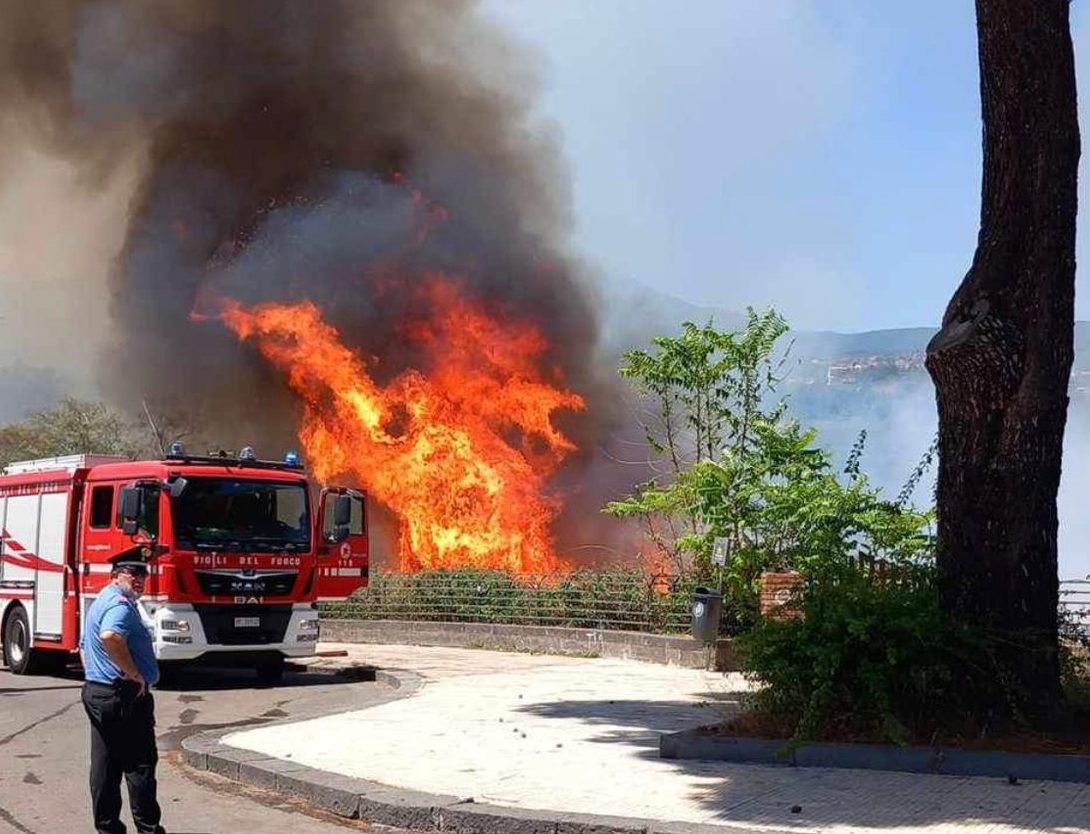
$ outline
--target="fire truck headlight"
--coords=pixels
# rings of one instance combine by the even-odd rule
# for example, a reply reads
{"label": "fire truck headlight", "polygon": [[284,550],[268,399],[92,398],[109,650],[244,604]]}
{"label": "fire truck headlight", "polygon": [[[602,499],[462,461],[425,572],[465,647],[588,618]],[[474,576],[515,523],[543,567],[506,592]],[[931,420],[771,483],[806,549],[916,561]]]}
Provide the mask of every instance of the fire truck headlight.
{"label": "fire truck headlight", "polygon": [[319,619],[306,619],[299,622],[299,631],[315,631],[319,630]]}
{"label": "fire truck headlight", "polygon": [[184,632],[190,632],[190,623],[186,620],[162,620],[160,624],[161,631]]}

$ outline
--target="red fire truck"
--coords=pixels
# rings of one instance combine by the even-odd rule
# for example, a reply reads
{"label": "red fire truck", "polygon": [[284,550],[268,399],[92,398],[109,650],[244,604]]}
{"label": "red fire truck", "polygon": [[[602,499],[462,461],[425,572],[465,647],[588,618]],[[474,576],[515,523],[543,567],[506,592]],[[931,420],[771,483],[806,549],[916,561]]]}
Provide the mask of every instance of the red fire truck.
{"label": "red fire truck", "polygon": [[100,455],[75,455],[10,464],[0,475],[0,632],[5,663],[18,674],[62,666],[76,654],[88,608],[110,579],[112,562],[137,558],[149,563],[149,575],[140,604],[161,662],[191,661],[254,666],[262,678],[274,680],[282,674],[286,658],[313,655],[319,632],[317,602],[343,599],[368,582],[369,557],[364,496],[352,489],[315,487],[291,453],[281,462],[258,460],[249,447],[236,456],[191,457],[176,443],[165,460],[135,461]]}

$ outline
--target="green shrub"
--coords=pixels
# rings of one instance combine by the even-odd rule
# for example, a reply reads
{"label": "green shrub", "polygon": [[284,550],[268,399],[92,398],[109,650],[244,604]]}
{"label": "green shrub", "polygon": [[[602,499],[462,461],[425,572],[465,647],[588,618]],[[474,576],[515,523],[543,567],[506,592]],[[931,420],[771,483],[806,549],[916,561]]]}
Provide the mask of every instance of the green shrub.
{"label": "green shrub", "polygon": [[790,621],[766,621],[736,642],[744,671],[765,685],[753,699],[756,712],[778,725],[792,728],[794,742],[823,739],[880,740],[901,743],[988,726],[989,716],[979,714],[978,704],[1007,704],[1015,713],[1018,707],[990,642],[952,623],[940,610],[933,567],[909,564],[892,568],[879,579],[869,571],[844,566],[826,571],[813,580],[801,603],[803,618]]}

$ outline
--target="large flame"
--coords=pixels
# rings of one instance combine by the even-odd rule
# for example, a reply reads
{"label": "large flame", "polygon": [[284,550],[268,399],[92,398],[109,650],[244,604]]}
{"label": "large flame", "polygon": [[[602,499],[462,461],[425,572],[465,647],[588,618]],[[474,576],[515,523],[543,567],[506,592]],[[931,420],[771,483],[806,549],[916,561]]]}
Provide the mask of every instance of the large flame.
{"label": "large flame", "polygon": [[364,361],[345,346],[314,304],[269,304],[246,310],[233,301],[223,304],[222,318],[242,339],[254,341],[266,358],[283,370],[306,407],[300,436],[312,470],[323,483],[348,474],[401,519],[399,559],[402,570],[472,567],[547,574],[564,570],[564,563],[554,553],[550,527],[560,508],[545,486],[548,478],[575,447],[552,423],[554,412],[583,409],[584,401],[542,370],[549,345],[534,325],[499,320],[463,299],[452,281],[435,278],[426,288],[434,315],[428,321],[407,323],[404,334],[430,357],[426,369],[407,371],[384,387],[376,384]]}

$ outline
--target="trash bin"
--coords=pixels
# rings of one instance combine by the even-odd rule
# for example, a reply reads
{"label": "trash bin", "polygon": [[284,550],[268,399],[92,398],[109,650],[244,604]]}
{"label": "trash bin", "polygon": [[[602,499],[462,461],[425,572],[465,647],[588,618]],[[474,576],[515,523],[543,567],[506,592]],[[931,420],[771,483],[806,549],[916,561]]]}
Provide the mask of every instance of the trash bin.
{"label": "trash bin", "polygon": [[722,597],[720,592],[699,587],[694,590],[694,598],[692,608],[692,634],[693,638],[704,643],[714,643],[718,638],[722,607]]}

